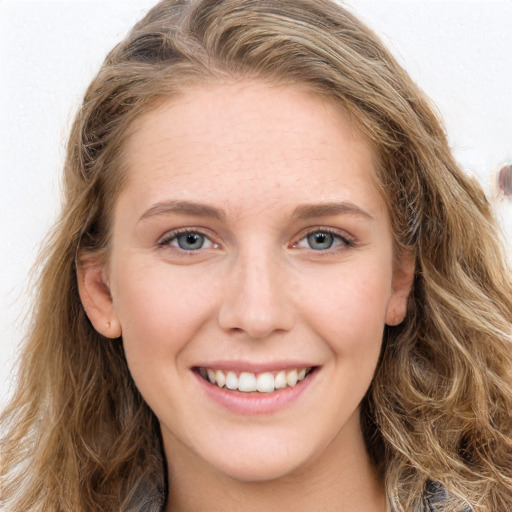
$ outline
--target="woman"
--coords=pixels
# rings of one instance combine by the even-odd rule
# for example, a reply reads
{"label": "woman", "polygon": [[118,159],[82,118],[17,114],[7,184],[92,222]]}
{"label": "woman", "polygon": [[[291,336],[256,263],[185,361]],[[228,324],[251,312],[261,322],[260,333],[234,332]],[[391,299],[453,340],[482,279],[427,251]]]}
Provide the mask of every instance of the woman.
{"label": "woman", "polygon": [[451,155],[442,129],[426,99],[370,30],[336,4],[326,1],[161,2],[112,50],[90,87],[72,129],[65,168],[65,202],[62,217],[47,248],[32,331],[21,361],[18,390],[3,417],[8,429],[2,445],[5,505],[10,510],[363,510],[367,511],[466,510],[499,512],[511,509],[511,281],[490,209],[479,187],[459,170]]}

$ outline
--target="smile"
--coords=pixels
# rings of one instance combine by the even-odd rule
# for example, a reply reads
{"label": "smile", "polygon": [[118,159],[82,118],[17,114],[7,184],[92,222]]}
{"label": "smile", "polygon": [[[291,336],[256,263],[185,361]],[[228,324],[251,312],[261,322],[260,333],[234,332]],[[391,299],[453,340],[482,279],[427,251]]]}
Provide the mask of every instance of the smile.
{"label": "smile", "polygon": [[220,388],[226,388],[227,390],[236,391],[247,393],[257,392],[262,393],[269,393],[290,387],[294,387],[300,382],[304,380],[314,369],[313,367],[284,370],[273,372],[263,372],[261,373],[225,371],[219,369],[205,368],[201,367],[196,370],[203,379]]}

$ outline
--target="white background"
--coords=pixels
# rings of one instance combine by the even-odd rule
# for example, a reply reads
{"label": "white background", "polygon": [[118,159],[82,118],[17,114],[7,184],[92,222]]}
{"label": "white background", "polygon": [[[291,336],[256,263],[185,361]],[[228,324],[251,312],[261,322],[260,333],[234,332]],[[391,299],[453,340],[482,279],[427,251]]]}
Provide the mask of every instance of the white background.
{"label": "white background", "polygon": [[[85,90],[107,52],[143,14],[155,0],[44,0],[40,1],[0,0],[0,375],[0,410],[9,392],[10,373],[16,350],[24,335],[30,295],[29,271],[36,257],[37,251],[59,208],[59,183],[65,143],[71,120]],[[417,82],[435,102],[445,120],[450,142],[458,160],[466,171],[478,178],[493,203],[505,229],[508,240],[512,241],[512,201],[498,198],[495,182],[497,168],[501,163],[512,160],[512,44],[510,33],[512,22],[512,0],[352,0],[347,3],[351,9],[377,31]]]}

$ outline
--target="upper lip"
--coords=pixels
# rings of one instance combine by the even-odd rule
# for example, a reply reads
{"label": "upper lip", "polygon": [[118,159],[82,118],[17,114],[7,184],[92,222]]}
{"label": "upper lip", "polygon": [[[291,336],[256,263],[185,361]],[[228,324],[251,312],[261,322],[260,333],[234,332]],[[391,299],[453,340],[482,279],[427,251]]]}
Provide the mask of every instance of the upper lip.
{"label": "upper lip", "polygon": [[307,368],[312,368],[318,366],[318,365],[302,361],[278,361],[263,363],[258,363],[247,361],[210,361],[194,365],[192,369],[206,368],[215,370],[232,371],[236,373],[243,372],[258,373]]}

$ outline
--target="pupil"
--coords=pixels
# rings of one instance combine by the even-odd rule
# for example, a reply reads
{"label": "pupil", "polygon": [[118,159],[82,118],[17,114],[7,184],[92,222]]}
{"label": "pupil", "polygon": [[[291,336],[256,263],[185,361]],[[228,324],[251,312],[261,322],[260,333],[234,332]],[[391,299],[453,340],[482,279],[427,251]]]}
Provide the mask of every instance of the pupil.
{"label": "pupil", "polygon": [[178,244],[181,249],[186,250],[193,250],[200,249],[204,242],[204,237],[199,234],[187,233],[189,234],[182,235],[178,237]]}
{"label": "pupil", "polygon": [[311,248],[315,250],[329,249],[333,243],[333,235],[326,233],[315,233],[308,236],[308,242]]}

